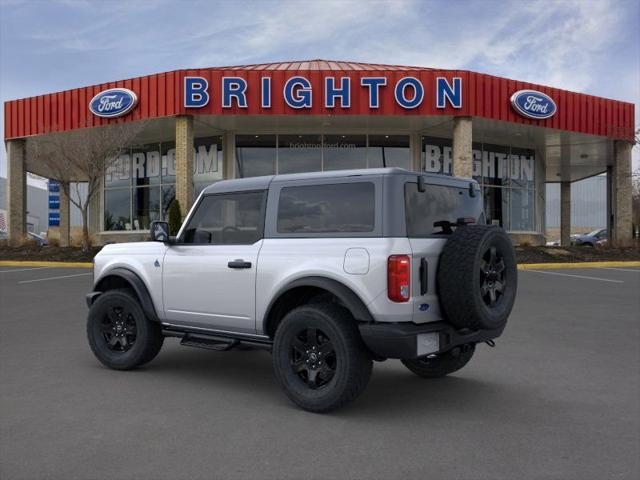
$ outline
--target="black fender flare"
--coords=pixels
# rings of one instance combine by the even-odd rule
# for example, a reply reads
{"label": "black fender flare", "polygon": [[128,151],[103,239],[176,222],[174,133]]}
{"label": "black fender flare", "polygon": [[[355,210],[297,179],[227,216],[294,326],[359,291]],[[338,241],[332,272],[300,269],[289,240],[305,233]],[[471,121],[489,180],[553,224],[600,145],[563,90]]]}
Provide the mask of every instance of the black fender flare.
{"label": "black fender flare", "polygon": [[154,305],[148,290],[143,280],[134,272],[126,268],[118,267],[107,272],[97,283],[94,287],[94,292],[90,293],[92,303],[101,293],[105,292],[104,286],[110,277],[117,277],[123,280],[132,288],[139,300],[142,308],[148,318],[153,321],[159,321]]}
{"label": "black fender flare", "polygon": [[325,277],[317,276],[310,276],[297,279],[289,283],[280,289],[270,302],[263,318],[263,327],[266,332],[270,325],[268,325],[269,319],[275,305],[281,297],[289,291],[301,287],[316,287],[327,291],[337,297],[340,301],[351,313],[356,321],[368,323],[372,323],[374,320],[370,312],[364,303],[356,293],[344,284],[336,280]]}

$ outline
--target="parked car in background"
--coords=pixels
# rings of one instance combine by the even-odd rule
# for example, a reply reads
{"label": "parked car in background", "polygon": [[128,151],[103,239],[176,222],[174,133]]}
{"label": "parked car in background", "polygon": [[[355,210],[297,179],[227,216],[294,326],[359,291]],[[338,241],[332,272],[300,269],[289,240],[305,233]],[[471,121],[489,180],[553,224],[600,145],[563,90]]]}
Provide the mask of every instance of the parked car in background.
{"label": "parked car in background", "polygon": [[[48,241],[45,236],[36,234],[32,232],[27,232],[27,239],[35,241],[39,246],[44,246],[48,245]],[[0,240],[8,240],[8,230],[0,230]]]}
{"label": "parked car in background", "polygon": [[605,229],[598,229],[593,231],[586,234],[578,235],[571,235],[571,241],[572,245],[581,246],[589,246],[593,247],[597,245],[601,246],[601,245],[605,244],[608,237],[607,230]]}
{"label": "parked car in background", "polygon": [[30,240],[35,241],[38,245],[39,246],[44,246],[48,245],[48,242],[45,236],[39,235],[33,232],[27,232],[27,239]]}

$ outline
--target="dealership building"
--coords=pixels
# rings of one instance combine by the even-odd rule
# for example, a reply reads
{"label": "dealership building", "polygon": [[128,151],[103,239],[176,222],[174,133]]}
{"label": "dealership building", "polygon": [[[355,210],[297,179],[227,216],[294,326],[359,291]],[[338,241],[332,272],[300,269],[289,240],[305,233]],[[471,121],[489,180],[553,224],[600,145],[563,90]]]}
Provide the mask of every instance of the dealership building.
{"label": "dealership building", "polygon": [[[166,218],[169,205],[176,197],[184,215],[204,186],[223,179],[313,171],[389,167],[475,178],[481,185],[487,222],[503,226],[516,242],[543,243],[545,228],[545,183],[556,182],[561,185],[561,238],[568,244],[571,225],[571,183],[598,174],[607,173],[607,221],[613,244],[625,245],[631,242],[631,150],[634,139],[634,104],[469,71],[318,60],[174,71],[5,102],[4,114],[8,169],[9,238],[16,241],[26,232],[26,172],[52,178],[45,164],[29,157],[27,143],[73,131],[103,128],[115,123],[140,126],[137,136],[110,165],[90,208],[90,232],[101,242],[147,239],[150,221]],[[59,200],[56,224],[63,244],[69,241],[69,203],[63,192]],[[84,181],[79,177],[59,180]]]}

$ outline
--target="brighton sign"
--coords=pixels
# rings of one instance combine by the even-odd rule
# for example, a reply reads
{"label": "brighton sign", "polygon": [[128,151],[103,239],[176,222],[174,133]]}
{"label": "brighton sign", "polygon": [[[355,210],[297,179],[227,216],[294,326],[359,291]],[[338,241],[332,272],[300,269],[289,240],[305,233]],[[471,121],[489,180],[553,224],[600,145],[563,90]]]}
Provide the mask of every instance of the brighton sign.
{"label": "brighton sign", "polygon": [[94,115],[104,118],[114,118],[124,116],[136,107],[138,100],[137,95],[131,90],[123,88],[112,88],[101,92],[94,96],[89,103],[89,108]]}
{"label": "brighton sign", "polygon": [[533,90],[519,90],[512,95],[510,100],[514,110],[522,116],[532,119],[547,119],[555,115],[557,108],[556,104],[551,97],[541,92]]}
{"label": "brighton sign", "polygon": [[[410,76],[401,77],[391,85],[386,77],[361,77],[357,85],[353,86],[351,77],[342,77],[338,78],[329,76],[323,79],[324,89],[321,102],[325,108],[350,108],[352,95],[356,89],[361,89],[367,95],[369,109],[376,109],[380,107],[383,87],[391,87],[396,104],[405,109],[414,109],[420,106],[425,98],[425,89],[423,83],[417,78]],[[311,81],[303,76],[294,76],[284,82],[282,93],[285,104],[294,109],[311,109],[314,104],[314,92]],[[241,77],[222,77],[220,89],[220,100],[222,108],[248,108],[248,81]],[[207,78],[187,75],[184,79],[184,89],[183,104],[185,108],[202,108],[209,104],[212,94]],[[435,85],[436,108],[445,108],[449,106],[462,109],[462,77],[455,77],[450,80],[444,77],[437,77]],[[259,84],[259,98],[261,107],[267,109],[272,107],[272,77],[261,77]]]}

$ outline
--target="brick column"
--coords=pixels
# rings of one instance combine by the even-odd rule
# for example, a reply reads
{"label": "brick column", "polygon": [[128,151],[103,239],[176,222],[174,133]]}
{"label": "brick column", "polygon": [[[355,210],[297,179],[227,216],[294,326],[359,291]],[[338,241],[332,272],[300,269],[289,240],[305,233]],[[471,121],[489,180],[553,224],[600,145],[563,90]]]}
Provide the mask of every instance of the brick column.
{"label": "brick column", "polygon": [[179,202],[183,220],[186,216],[193,203],[193,178],[194,156],[194,139],[193,116],[177,116],[175,125],[176,161],[176,198]]}
{"label": "brick column", "polygon": [[453,175],[458,176],[471,178],[473,174],[472,139],[472,121],[471,117],[455,117],[453,129],[453,150],[452,155],[453,171]]}
{"label": "brick column", "polygon": [[567,181],[561,182],[560,199],[560,244],[563,246],[570,246],[571,224],[571,182]]}
{"label": "brick column", "polygon": [[418,133],[413,133],[410,137],[411,166],[411,170],[418,172],[424,172],[424,167],[422,164],[422,136]]}
{"label": "brick column", "polygon": [[67,181],[65,186],[61,181],[60,184],[60,212],[59,235],[60,246],[66,247],[70,245],[70,203],[69,198],[65,190],[68,192],[70,187]]}
{"label": "brick column", "polygon": [[632,242],[632,158],[631,154],[632,146],[632,142],[615,141],[615,155],[614,164],[610,172],[612,176],[611,181],[611,230],[609,234],[611,246],[622,247],[630,246]]}
{"label": "brick column", "polygon": [[26,145],[24,139],[6,141],[7,153],[7,220],[8,226],[9,242],[13,245],[19,244],[25,237],[27,231],[26,224],[26,213],[27,191],[26,182],[25,153]]}
{"label": "brick column", "polygon": [[223,136],[222,152],[223,154],[223,166],[222,164],[223,172],[223,179],[232,179],[236,178],[236,170],[235,147],[235,135],[230,133],[225,133]]}

